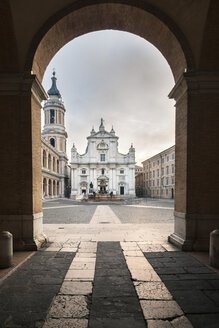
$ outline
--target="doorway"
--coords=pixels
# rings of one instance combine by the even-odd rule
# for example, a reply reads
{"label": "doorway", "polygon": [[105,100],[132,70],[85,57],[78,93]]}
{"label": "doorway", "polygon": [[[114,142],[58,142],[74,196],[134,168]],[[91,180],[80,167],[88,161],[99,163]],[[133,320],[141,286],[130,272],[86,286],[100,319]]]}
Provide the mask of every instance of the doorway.
{"label": "doorway", "polygon": [[120,186],[120,195],[124,195],[124,186]]}

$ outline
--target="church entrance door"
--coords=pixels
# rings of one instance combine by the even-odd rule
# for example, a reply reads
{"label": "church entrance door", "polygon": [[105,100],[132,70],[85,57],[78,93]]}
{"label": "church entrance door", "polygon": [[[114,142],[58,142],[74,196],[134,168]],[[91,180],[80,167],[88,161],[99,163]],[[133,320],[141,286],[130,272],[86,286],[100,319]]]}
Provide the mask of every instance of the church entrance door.
{"label": "church entrance door", "polygon": [[124,186],[120,186],[120,195],[124,195]]}

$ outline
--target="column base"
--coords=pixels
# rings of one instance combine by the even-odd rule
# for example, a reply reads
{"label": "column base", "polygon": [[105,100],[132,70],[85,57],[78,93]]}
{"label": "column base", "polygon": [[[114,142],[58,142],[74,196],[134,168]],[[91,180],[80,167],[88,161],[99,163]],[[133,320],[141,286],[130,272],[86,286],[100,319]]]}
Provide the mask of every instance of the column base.
{"label": "column base", "polygon": [[44,243],[48,242],[48,239],[43,232],[43,213],[42,212],[33,214],[25,215],[0,215],[0,231],[9,231],[13,236],[13,246],[14,250],[21,251],[35,251],[39,249]]}
{"label": "column base", "polygon": [[35,239],[16,239],[16,237],[13,241],[13,249],[17,251],[36,251],[40,249],[43,245],[49,241],[48,237],[43,233],[34,238]]}
{"label": "column base", "polygon": [[186,240],[182,238],[175,233],[174,233],[169,236],[168,237],[168,241],[175,246],[183,251],[208,251],[209,249],[209,240],[208,238],[195,240]]}
{"label": "column base", "polygon": [[193,249],[193,242],[188,240],[185,240],[179,236],[175,233],[174,233],[169,236],[168,237],[168,241],[175,246],[183,251],[192,251]]}
{"label": "column base", "polygon": [[173,244],[177,247],[184,251],[209,251],[209,245],[210,233],[217,228],[219,221],[219,215],[217,214],[214,215],[210,214],[191,214],[183,213],[175,211],[174,214],[174,233],[168,237],[168,241]]}

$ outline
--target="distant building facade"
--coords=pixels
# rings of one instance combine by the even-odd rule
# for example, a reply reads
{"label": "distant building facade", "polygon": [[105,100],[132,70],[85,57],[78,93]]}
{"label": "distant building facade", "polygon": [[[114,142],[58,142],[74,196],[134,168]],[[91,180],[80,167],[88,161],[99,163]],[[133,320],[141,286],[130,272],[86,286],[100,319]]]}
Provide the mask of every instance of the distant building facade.
{"label": "distant building facade", "polygon": [[170,198],[168,199],[174,198],[175,190],[175,145],[171,147],[142,162],[143,166],[143,195],[147,197],[164,198]]}
{"label": "distant building facade", "polygon": [[42,160],[42,178],[43,198],[66,197],[70,191],[70,168],[68,165],[68,160],[66,152],[67,133],[65,127],[65,112],[66,110],[62,101],[60,93],[56,85],[56,80],[55,73],[53,73],[52,81],[52,85],[48,93],[48,98],[45,102],[43,107],[44,115],[44,125],[41,138]]}
{"label": "distant building facade", "polygon": [[143,173],[143,167],[141,166],[136,165],[135,168],[135,186],[136,196],[138,197],[142,197],[144,195],[143,190],[144,190]]}
{"label": "distant building facade", "polygon": [[113,193],[113,195],[126,196],[135,196],[135,150],[132,145],[127,154],[121,154],[118,150],[118,139],[113,128],[112,128],[110,132],[106,131],[103,123],[103,119],[101,119],[101,123],[99,127],[99,131],[97,133],[93,128],[90,134],[87,138],[88,142],[85,154],[81,155],[78,153],[74,144],[71,151],[71,197],[73,198],[80,194],[99,193]]}

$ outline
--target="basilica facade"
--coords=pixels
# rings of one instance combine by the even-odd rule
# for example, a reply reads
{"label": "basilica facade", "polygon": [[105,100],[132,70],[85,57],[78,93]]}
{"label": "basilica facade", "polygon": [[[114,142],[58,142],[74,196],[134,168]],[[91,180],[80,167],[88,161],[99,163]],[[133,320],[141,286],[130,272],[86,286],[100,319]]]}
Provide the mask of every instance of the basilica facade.
{"label": "basilica facade", "polygon": [[110,193],[114,195],[125,196],[135,196],[135,150],[131,144],[128,154],[121,154],[118,150],[118,139],[113,128],[112,128],[110,132],[106,131],[104,126],[103,119],[102,119],[97,133],[93,128],[87,138],[88,142],[85,154],[80,155],[77,150],[74,144],[71,150],[71,197],[74,198],[79,195],[93,193],[103,194]]}

